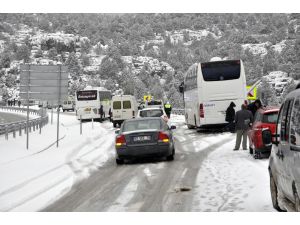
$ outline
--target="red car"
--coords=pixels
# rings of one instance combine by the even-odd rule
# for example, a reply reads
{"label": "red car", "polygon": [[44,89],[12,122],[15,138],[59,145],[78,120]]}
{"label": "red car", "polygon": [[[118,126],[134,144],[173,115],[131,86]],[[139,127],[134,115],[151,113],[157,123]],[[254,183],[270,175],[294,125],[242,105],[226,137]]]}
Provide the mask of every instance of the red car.
{"label": "red car", "polygon": [[253,154],[254,158],[260,158],[264,155],[265,155],[269,156],[271,151],[271,145],[266,146],[263,142],[262,131],[265,129],[269,129],[273,135],[276,131],[276,124],[278,116],[279,110],[279,108],[275,107],[266,107],[268,108],[258,109],[255,115],[253,124],[251,128],[248,133],[250,142],[249,145],[250,154]]}

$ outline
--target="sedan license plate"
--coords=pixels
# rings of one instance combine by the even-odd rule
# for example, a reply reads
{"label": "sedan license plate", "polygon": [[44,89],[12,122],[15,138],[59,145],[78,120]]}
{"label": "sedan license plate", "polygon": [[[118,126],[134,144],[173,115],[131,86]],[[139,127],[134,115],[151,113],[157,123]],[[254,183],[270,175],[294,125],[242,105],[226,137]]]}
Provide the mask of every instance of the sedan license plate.
{"label": "sedan license plate", "polygon": [[86,112],[90,112],[91,110],[91,108],[85,108],[84,111]]}
{"label": "sedan license plate", "polygon": [[133,137],[133,141],[136,142],[143,141],[147,141],[151,140],[151,136],[136,136],[138,137]]}

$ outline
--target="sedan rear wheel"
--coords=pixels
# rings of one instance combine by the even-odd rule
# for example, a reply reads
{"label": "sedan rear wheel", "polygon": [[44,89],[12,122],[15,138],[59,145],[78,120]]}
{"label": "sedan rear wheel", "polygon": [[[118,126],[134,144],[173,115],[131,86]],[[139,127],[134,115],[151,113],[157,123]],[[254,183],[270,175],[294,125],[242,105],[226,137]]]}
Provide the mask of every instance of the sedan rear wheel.
{"label": "sedan rear wheel", "polygon": [[281,211],[282,211],[279,206],[278,203],[278,191],[277,186],[274,179],[272,175],[270,173],[270,185],[271,197],[273,206],[276,210]]}
{"label": "sedan rear wheel", "polygon": [[167,161],[173,161],[174,160],[175,150],[176,149],[173,149],[172,154],[168,156],[167,157]]}
{"label": "sedan rear wheel", "polygon": [[120,165],[124,164],[124,160],[117,158],[116,157],[116,162],[119,166]]}

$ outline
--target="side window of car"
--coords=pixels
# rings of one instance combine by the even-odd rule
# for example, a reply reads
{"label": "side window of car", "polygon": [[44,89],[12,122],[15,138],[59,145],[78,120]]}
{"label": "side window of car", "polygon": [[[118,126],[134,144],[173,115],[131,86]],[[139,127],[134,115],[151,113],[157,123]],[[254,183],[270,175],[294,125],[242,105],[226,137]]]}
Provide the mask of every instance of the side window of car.
{"label": "side window of car", "polygon": [[291,119],[290,140],[290,144],[295,146],[300,147],[300,98],[298,98],[295,102],[292,112]]}
{"label": "side window of car", "polygon": [[282,112],[281,123],[280,136],[280,140],[283,141],[288,141],[289,133],[289,124],[291,112],[291,108],[293,100],[291,99],[285,102]]}

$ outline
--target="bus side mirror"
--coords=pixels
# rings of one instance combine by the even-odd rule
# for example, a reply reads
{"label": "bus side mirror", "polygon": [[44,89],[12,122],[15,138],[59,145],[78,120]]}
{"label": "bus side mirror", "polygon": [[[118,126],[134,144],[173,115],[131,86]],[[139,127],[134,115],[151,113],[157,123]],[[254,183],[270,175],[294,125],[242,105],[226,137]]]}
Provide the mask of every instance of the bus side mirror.
{"label": "bus side mirror", "polygon": [[179,87],[179,92],[182,93],[184,92],[184,82],[182,82]]}

